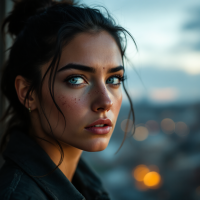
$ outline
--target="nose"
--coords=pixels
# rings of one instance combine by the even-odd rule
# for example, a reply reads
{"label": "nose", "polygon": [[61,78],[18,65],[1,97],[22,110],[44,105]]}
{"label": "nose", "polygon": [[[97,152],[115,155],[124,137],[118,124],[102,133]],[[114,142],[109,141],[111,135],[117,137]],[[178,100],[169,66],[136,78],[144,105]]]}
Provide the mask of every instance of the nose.
{"label": "nose", "polygon": [[100,88],[100,86],[98,89],[94,90],[94,97],[91,107],[92,105],[92,110],[95,112],[99,112],[108,111],[110,110],[113,104],[113,103],[109,95],[107,88],[104,86]]}

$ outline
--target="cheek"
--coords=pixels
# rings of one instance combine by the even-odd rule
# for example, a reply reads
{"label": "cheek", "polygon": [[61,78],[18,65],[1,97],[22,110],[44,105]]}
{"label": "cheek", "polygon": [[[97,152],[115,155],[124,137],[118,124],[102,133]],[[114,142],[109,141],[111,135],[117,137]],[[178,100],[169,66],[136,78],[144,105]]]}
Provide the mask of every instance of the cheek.
{"label": "cheek", "polygon": [[122,94],[120,91],[117,96],[116,94],[113,99],[113,111],[116,117],[118,116],[120,108],[121,108],[122,98]]}
{"label": "cheek", "polygon": [[59,95],[58,98],[57,102],[58,102],[59,107],[63,109],[60,110],[66,109],[70,110],[73,109],[73,108],[76,103],[76,98],[70,98],[63,95]]}
{"label": "cheek", "polygon": [[84,98],[76,97],[78,96],[63,95],[59,95],[57,99],[58,99],[57,102],[61,110],[65,116],[65,117],[69,119],[69,118],[74,119],[76,117],[77,119],[77,114],[81,113],[82,111],[83,113],[85,102]]}

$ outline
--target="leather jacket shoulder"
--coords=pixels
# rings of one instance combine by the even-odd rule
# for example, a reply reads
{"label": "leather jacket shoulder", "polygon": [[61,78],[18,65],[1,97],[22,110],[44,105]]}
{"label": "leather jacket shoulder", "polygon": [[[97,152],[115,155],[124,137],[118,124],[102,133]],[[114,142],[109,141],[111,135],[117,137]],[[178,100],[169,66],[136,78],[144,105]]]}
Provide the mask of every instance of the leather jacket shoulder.
{"label": "leather jacket shoulder", "polygon": [[60,170],[58,167],[53,173],[49,173],[57,166],[54,163],[42,148],[34,141],[24,133],[20,131],[14,131],[11,135],[10,140],[5,151],[4,150],[3,156],[5,160],[4,164],[0,170],[0,200],[50,200],[48,199],[56,200],[86,200],[108,200],[110,199],[107,193],[104,189],[100,180],[93,170],[84,162],[81,157],[79,162],[71,183]]}

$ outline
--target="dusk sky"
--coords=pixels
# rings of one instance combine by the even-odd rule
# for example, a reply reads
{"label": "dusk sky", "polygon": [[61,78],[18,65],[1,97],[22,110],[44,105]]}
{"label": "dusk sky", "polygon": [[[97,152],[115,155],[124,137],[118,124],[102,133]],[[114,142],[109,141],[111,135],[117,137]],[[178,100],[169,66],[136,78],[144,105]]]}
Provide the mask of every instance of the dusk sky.
{"label": "dusk sky", "polygon": [[[118,1],[112,0],[107,1],[105,0],[84,0],[80,1],[90,5],[102,5],[106,7],[120,24],[132,33],[139,47],[138,55],[132,54],[134,48],[131,42],[129,44],[130,47],[128,53],[134,63],[137,61],[138,65],[147,67],[150,66],[155,66],[164,68],[177,68],[193,74],[200,73],[200,51],[191,48],[191,45],[200,40],[200,30],[185,28],[190,23],[194,23],[197,19],[198,16],[200,22],[200,18],[197,13],[200,9],[200,0],[183,0],[185,1],[178,0],[174,1],[170,0],[116,0]],[[200,27],[200,23],[196,25]]]}

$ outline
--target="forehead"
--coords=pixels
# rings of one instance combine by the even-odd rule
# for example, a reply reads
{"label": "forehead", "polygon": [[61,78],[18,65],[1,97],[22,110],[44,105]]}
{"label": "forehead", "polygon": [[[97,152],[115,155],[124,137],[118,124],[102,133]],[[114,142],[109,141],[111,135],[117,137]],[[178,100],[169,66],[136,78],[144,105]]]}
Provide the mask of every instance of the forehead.
{"label": "forehead", "polygon": [[120,51],[118,46],[116,42],[112,36],[108,33],[105,31],[101,31],[103,32],[95,33],[80,33],[78,34],[63,48],[60,63],[60,68],[68,63],[73,63],[96,67],[100,66],[109,67],[122,65],[122,59]]}

